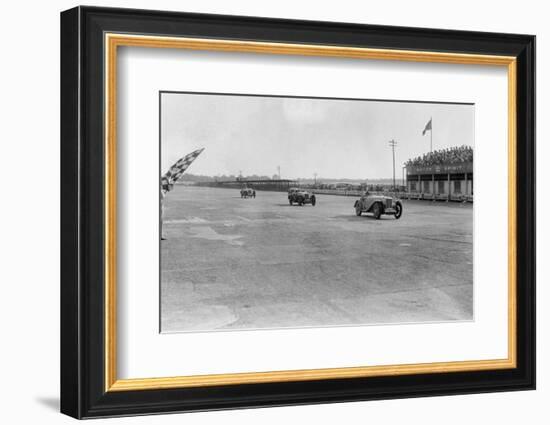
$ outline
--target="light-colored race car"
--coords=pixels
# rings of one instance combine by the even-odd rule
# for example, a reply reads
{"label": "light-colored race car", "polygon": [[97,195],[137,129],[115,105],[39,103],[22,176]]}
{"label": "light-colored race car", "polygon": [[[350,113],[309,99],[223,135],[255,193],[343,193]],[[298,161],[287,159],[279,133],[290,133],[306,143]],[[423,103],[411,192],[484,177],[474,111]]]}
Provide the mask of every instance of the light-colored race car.
{"label": "light-colored race car", "polygon": [[364,212],[373,214],[374,218],[379,219],[381,215],[393,215],[396,219],[400,218],[403,212],[403,207],[401,201],[397,198],[389,196],[379,195],[370,195],[368,192],[355,202],[354,206],[357,217],[359,216]]}
{"label": "light-colored race car", "polygon": [[240,192],[241,198],[247,198],[251,197],[255,198],[256,196],[255,190],[251,188],[242,188]]}
{"label": "light-colored race car", "polygon": [[306,190],[298,188],[291,188],[288,192],[288,199],[290,205],[297,204],[301,206],[308,203],[315,207],[316,204],[316,199],[315,195],[311,193]]}

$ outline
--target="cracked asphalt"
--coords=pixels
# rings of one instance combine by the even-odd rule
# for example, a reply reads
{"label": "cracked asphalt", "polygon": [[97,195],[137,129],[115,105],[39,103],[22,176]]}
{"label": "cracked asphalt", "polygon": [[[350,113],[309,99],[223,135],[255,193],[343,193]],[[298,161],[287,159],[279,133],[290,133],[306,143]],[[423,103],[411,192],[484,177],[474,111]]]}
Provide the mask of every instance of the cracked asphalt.
{"label": "cracked asphalt", "polygon": [[434,322],[473,319],[473,209],[471,204],[404,201],[404,213],[400,220],[384,215],[379,221],[366,215],[357,218],[353,207],[356,197],[318,195],[317,205],[289,206],[285,192],[258,192],[255,199],[240,199],[239,190],[176,185],[166,197],[165,235],[168,239],[161,242],[161,332],[174,332],[381,324],[389,323]]}

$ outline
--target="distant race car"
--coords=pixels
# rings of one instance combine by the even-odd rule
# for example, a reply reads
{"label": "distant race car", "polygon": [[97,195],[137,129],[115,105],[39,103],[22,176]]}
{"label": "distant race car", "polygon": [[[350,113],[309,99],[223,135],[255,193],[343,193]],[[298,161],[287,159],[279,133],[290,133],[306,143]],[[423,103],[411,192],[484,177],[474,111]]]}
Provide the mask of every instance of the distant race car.
{"label": "distant race car", "polygon": [[403,212],[403,207],[401,201],[397,198],[389,196],[379,195],[370,195],[368,192],[355,202],[354,206],[357,217],[359,216],[364,212],[373,214],[374,218],[379,219],[382,214],[395,216],[396,220],[400,218]]}
{"label": "distant race car", "polygon": [[256,196],[255,190],[251,188],[242,188],[240,192],[241,198],[247,198],[251,197],[255,198]]}
{"label": "distant race car", "polygon": [[292,205],[295,203],[301,206],[308,203],[315,207],[316,203],[316,199],[315,195],[311,193],[306,190],[297,188],[291,188],[288,192],[288,196],[289,204]]}

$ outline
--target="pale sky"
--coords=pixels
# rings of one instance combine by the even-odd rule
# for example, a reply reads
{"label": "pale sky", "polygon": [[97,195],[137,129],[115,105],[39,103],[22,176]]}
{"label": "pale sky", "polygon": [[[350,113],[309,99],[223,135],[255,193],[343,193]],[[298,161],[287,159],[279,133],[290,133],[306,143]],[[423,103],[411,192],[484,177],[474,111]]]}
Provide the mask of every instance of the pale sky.
{"label": "pale sky", "polygon": [[474,146],[474,105],[327,99],[173,93],[161,93],[161,170],[162,174],[182,156],[198,148],[205,147],[204,151],[188,169],[188,173],[214,176],[226,174],[261,175],[273,176],[280,165],[282,178],[312,178],[315,172],[321,178],[361,179],[388,178],[392,176],[392,153],[387,141],[393,139],[397,140],[396,156],[396,176],[401,176],[401,168],[406,160],[429,151],[430,143],[429,130],[424,137],[421,132],[432,116],[434,149],[463,145]]}

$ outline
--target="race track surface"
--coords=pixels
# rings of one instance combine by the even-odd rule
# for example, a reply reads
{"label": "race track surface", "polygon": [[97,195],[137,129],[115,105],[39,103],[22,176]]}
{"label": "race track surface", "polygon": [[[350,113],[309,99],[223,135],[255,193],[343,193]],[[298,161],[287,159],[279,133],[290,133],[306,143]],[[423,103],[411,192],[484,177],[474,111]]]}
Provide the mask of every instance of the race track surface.
{"label": "race track surface", "polygon": [[472,243],[473,209],[471,204],[404,201],[404,213],[400,220],[384,215],[379,221],[366,215],[357,218],[353,207],[356,197],[318,195],[317,205],[289,206],[285,193],[256,191],[256,199],[240,199],[239,190],[185,186],[176,186],[166,197],[164,230],[167,240],[161,242],[161,332],[229,330],[446,321],[473,319],[473,256]]}

